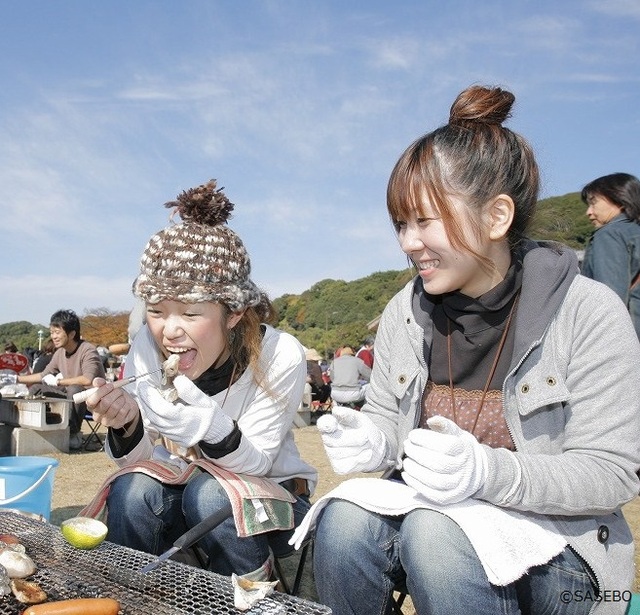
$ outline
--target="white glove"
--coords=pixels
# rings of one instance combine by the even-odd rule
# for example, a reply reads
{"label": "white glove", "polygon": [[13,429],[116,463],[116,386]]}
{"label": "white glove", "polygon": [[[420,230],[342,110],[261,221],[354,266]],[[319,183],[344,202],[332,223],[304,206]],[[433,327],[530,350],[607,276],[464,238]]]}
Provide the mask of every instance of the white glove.
{"label": "white glove", "polygon": [[233,420],[221,411],[219,404],[203,392],[184,375],[179,375],[174,379],[173,384],[179,396],[185,403],[180,402],[172,403],[166,400],[158,390],[147,382],[141,382],[138,387],[138,393],[145,406],[146,418],[159,433],[173,441],[186,447],[191,447],[202,441],[210,443],[217,443],[230,434],[234,427]]}
{"label": "white glove", "polygon": [[434,503],[443,505],[456,503],[473,496],[484,483],[487,477],[488,458],[484,448],[471,433],[463,430],[449,419],[439,416],[428,419],[427,424],[430,429],[415,429],[409,433],[404,449],[406,457],[403,462],[402,476],[405,482]]}
{"label": "white glove", "polygon": [[45,375],[42,379],[42,382],[50,386],[58,386],[59,381],[64,377],[61,375],[63,374],[59,373],[55,375],[53,374],[49,374]]}
{"label": "white glove", "polygon": [[337,474],[347,474],[353,472],[366,472],[376,470],[384,459],[386,450],[386,439],[382,431],[363,413],[347,407],[335,406],[330,414],[325,414],[319,418],[316,425],[321,434],[324,447],[332,467]]}

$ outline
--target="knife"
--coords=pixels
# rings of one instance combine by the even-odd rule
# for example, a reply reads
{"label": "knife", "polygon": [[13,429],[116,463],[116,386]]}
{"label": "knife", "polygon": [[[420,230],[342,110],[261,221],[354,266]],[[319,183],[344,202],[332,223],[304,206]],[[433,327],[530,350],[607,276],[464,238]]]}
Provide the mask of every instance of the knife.
{"label": "knife", "polygon": [[172,544],[174,545],[140,570],[141,573],[145,574],[155,569],[163,562],[180,550],[189,548],[196,543],[206,534],[232,515],[232,507],[230,502],[216,511],[183,534]]}

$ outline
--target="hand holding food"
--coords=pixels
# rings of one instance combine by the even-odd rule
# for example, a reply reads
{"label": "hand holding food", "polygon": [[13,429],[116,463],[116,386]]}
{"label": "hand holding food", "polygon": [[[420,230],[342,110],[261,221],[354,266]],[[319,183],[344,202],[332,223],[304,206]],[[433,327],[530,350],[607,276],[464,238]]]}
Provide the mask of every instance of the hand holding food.
{"label": "hand holding food", "polygon": [[139,407],[134,398],[122,388],[97,377],[93,382],[94,387],[93,392],[86,400],[88,409],[93,413],[94,420],[108,427],[121,428],[139,418]]}
{"label": "hand holding food", "polygon": [[217,443],[233,431],[233,420],[222,412],[219,404],[199,389],[193,382],[183,375],[178,375],[174,381],[174,386],[181,401],[171,403],[154,387],[144,382],[138,388],[139,395],[145,406],[146,417],[155,428],[161,433],[177,443],[187,447],[193,446],[201,441],[212,443]]}
{"label": "hand holding food", "polygon": [[333,408],[332,413],[324,415],[317,420],[317,428],[320,433],[325,450],[334,471],[339,474],[345,474],[353,472],[363,472],[375,470],[383,460],[386,448],[385,436],[377,426],[363,413],[347,407],[338,406]]}

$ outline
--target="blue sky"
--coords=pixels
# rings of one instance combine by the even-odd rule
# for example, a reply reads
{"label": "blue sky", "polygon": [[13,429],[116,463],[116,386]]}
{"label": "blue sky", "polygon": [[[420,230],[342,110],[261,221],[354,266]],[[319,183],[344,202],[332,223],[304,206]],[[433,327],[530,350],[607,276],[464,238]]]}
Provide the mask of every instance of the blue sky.
{"label": "blue sky", "polygon": [[393,164],[410,141],[446,122],[455,95],[472,83],[501,85],[517,95],[513,118],[508,125],[528,138],[536,151],[543,178],[542,198],[574,192],[595,177],[618,170],[640,175],[640,0],[448,0],[358,0],[300,1],[292,0],[95,0],[0,0],[0,197],[3,211],[0,323],[24,320],[47,325],[50,314],[60,308],[129,310],[133,303],[130,289],[146,239],[169,222],[164,203],[185,189],[216,178],[236,207],[230,226],[242,236],[252,258],[254,280],[273,297],[302,291],[325,278],[351,280],[406,265],[385,213],[385,186]]}

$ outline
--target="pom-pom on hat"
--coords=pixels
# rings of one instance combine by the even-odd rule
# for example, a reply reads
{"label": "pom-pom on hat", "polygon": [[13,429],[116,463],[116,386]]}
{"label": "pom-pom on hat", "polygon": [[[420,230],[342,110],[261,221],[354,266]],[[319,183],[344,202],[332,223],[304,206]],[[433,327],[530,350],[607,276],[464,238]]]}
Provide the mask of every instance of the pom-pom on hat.
{"label": "pom-pom on hat", "polygon": [[178,213],[182,222],[173,224],[157,233],[150,238],[141,257],[139,274],[133,285],[133,294],[152,305],[166,299],[190,303],[212,301],[225,304],[231,311],[236,312],[261,303],[263,295],[250,278],[251,265],[248,254],[239,236],[226,225],[234,206],[216,185],[216,180],[182,192],[175,201],[168,202],[164,206],[175,209],[171,217]]}

